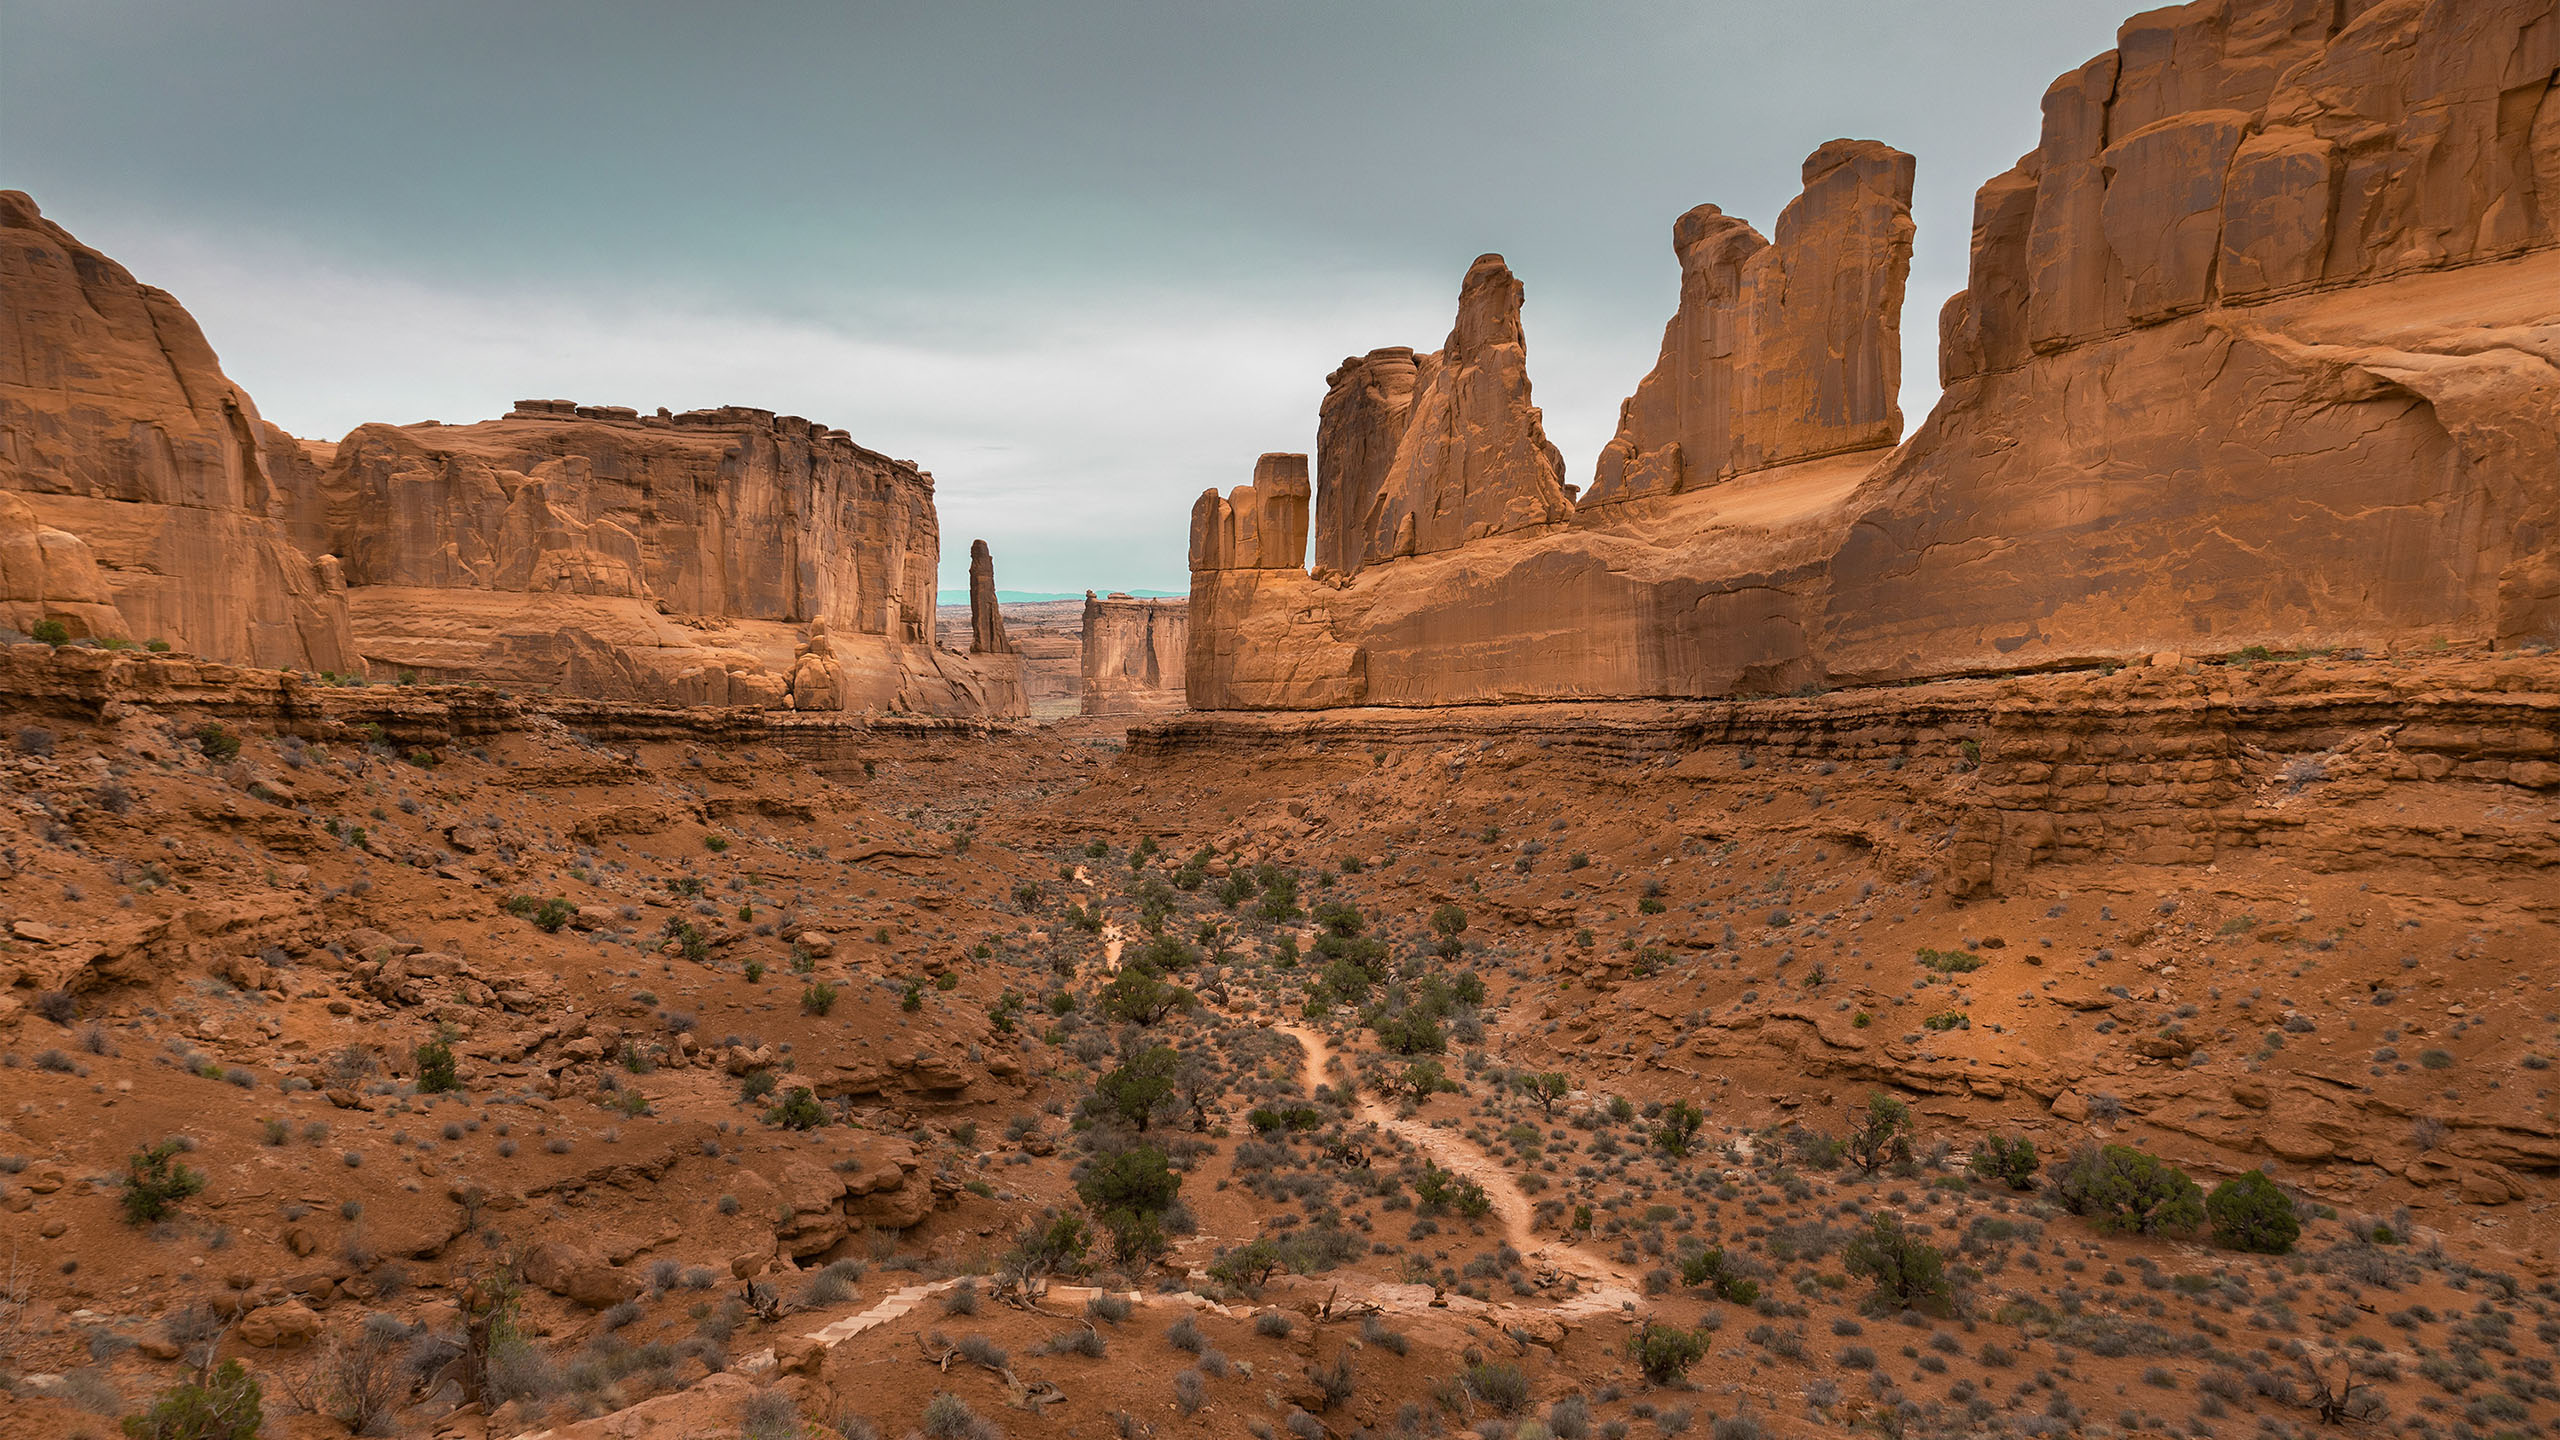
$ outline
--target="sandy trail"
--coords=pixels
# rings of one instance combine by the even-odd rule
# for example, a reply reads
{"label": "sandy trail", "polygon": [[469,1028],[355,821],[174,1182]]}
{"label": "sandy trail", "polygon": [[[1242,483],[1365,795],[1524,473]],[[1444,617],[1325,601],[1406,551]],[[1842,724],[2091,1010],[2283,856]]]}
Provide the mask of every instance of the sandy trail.
{"label": "sandy trail", "polygon": [[1639,1279],[1586,1248],[1558,1240],[1542,1239],[1532,1228],[1533,1205],[1508,1171],[1459,1135],[1401,1116],[1358,1086],[1341,1068],[1326,1037],[1303,1025],[1274,1021],[1272,1028],[1295,1039],[1305,1054],[1303,1082],[1311,1092],[1320,1083],[1353,1093],[1356,1117],[1414,1145],[1436,1164],[1483,1186],[1508,1243],[1522,1254],[1532,1272],[1545,1269],[1575,1276],[1591,1288],[1546,1309],[1565,1315],[1614,1311],[1643,1299]]}

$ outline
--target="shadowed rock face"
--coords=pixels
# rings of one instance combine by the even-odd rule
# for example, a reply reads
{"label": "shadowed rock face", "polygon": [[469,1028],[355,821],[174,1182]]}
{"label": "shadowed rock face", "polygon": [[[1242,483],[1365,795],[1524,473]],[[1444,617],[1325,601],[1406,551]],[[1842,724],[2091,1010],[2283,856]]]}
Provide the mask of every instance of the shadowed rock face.
{"label": "shadowed rock face", "polygon": [[969,587],[972,630],[971,654],[1000,655],[1013,653],[1013,647],[1008,641],[998,599],[991,551],[984,540],[973,540],[971,548]]}
{"label": "shadowed rock face", "polygon": [[1914,231],[1909,212],[1913,158],[1873,141],[1842,141],[1827,143],[1804,163],[1804,192],[1781,213],[1775,245],[1714,205],[1700,205],[1674,223],[1674,247],[1682,272],[1681,307],[1667,327],[1657,365],[1622,408],[1619,430],[1600,456],[1585,506],[1697,488],[1743,473],[1843,451],[1890,447],[1900,436],[1900,305]]}
{"label": "shadowed rock face", "polygon": [[1136,598],[1116,593],[1104,598],[1088,591],[1083,610],[1081,662],[1081,713],[1088,715],[1148,714],[1183,709],[1185,702],[1185,663],[1188,633],[1188,607],[1185,599]]}
{"label": "shadowed rock face", "polygon": [[741,406],[644,417],[628,408],[524,400],[505,418],[468,425],[363,426],[334,447],[314,484],[320,502],[315,539],[345,557],[359,643],[376,666],[632,700],[942,714],[1023,714],[1017,671],[1003,650],[972,659],[933,646],[933,588],[940,543],[929,475],[804,419]]}
{"label": "shadowed rock face", "polygon": [[[1894,449],[1893,362],[1909,238],[1910,159],[1874,142],[1834,142],[1816,152],[1772,242],[1708,205],[1674,227],[1684,290],[1655,369],[1627,404],[1587,496],[1555,525],[1424,530],[1409,547],[1367,537],[1355,567],[1331,517],[1415,513],[1400,497],[1429,494],[1443,519],[1481,501],[1541,493],[1542,464],[1421,444],[1444,361],[1421,357],[1407,403],[1395,351],[1349,362],[1331,378],[1319,446],[1318,574],[1195,572],[1190,700],[1196,709],[1752,693],[2252,647],[2532,646],[2560,633],[2560,19],[2553,0],[2408,0],[2346,9],[2308,0],[2202,0],[2128,20],[2113,49],[2050,87],[2038,148],[1977,193],[1970,286],[1940,313],[1942,396],[1926,423]],[[1470,306],[1506,313],[1486,276],[1470,274]],[[1392,431],[1397,457],[1381,477],[1374,456]]]}
{"label": "shadowed rock face", "polygon": [[[217,659],[279,667],[346,668],[355,657],[334,565],[300,553],[286,534],[264,428],[249,397],[225,376],[198,326],[170,294],[145,284],[41,215],[29,196],[0,191],[0,489],[19,494],[38,528],[77,538],[113,598],[121,629],[90,608],[22,616],[63,619],[102,637],[156,638]],[[94,607],[101,600],[62,541],[42,546],[82,594],[59,597],[75,607]]]}
{"label": "shadowed rock face", "polygon": [[1364,521],[1378,501],[1410,420],[1423,364],[1437,364],[1436,357],[1417,358],[1411,347],[1387,347],[1349,358],[1327,378],[1328,389],[1319,418],[1312,564],[1319,572],[1356,573],[1370,558]]}

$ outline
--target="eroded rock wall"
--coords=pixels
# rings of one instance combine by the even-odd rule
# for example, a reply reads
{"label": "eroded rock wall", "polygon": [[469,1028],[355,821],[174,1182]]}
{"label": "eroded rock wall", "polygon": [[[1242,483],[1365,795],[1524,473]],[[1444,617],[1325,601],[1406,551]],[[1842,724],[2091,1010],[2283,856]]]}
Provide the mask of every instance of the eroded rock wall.
{"label": "eroded rock wall", "polygon": [[1673,239],[1682,277],[1680,308],[1667,327],[1658,363],[1622,408],[1618,433],[1602,450],[1584,506],[1693,489],[1744,473],[1845,451],[1888,448],[1901,437],[1899,314],[1914,230],[1910,215],[1914,158],[1873,141],[1838,140],[1820,147],[1803,165],[1803,191],[1780,215],[1775,243],[1712,204],[1696,207],[1675,222]]}
{"label": "eroded rock wall", "polygon": [[1019,681],[1002,652],[972,659],[933,645],[933,586],[940,545],[930,476],[805,419],[742,406],[643,416],[628,408],[526,400],[502,419],[467,425],[362,426],[335,446],[318,480],[328,544],[344,558],[360,647],[375,667],[630,700],[955,714],[1020,714]]}
{"label": "eroded rock wall", "polygon": [[1118,592],[1104,598],[1087,591],[1082,626],[1080,709],[1086,715],[1153,714],[1185,708],[1188,602],[1180,598],[1135,598]]}
{"label": "eroded rock wall", "polygon": [[[1541,524],[1483,523],[1476,497],[1541,495],[1546,467],[1515,447],[1435,445],[1434,397],[1456,394],[1435,356],[1417,359],[1408,402],[1394,351],[1349,362],[1331,378],[1319,439],[1316,576],[1215,568],[1195,575],[1190,702],[1203,709],[1745,694],[2250,648],[2526,648],[2560,643],[2560,25],[2553,0],[2401,0],[2350,8],[2303,0],[2204,0],[2128,20],[2118,45],[2048,90],[2039,147],[1977,194],[1970,285],[1940,313],[1942,396],[1926,422],[1896,447],[1891,368],[1908,242],[1909,158],[1873,142],[1834,142],[1815,153],[1773,244],[1711,206],[1681,217],[1682,307],[1580,504]],[[1335,518],[1353,512],[1400,519],[1353,564]],[[1515,316],[1494,276],[1472,272],[1461,318]],[[1374,455],[1392,433],[1396,458],[1380,476]]]}
{"label": "eroded rock wall", "polygon": [[[228,379],[199,327],[172,295],[146,284],[48,219],[22,192],[0,191],[0,490],[16,494],[33,520],[8,524],[46,556],[45,594],[24,594],[23,566],[12,564],[10,610],[16,620],[60,619],[76,631],[105,638],[161,639],[188,651],[231,662],[324,669],[349,668],[355,656],[335,564],[299,551],[281,521],[286,507],[270,467],[268,433],[248,395]],[[116,620],[102,613],[93,573],[111,598]]]}

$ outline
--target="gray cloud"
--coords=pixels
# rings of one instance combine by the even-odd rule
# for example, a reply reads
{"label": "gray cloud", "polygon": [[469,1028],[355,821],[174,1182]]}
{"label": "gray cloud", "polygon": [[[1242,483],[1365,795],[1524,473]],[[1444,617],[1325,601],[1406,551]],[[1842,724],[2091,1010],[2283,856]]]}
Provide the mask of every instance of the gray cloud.
{"label": "gray cloud", "polygon": [[2032,145],[2044,84],[2110,42],[2122,0],[2002,0],[1973,4],[1347,4],[701,5],[14,0],[0,51],[0,182],[28,189],[65,225],[189,303],[236,377],[290,430],[329,437],[364,419],[481,419],[523,394],[641,405],[754,404],[812,415],[936,471],[954,584],[972,535],[991,541],[1008,588],[1181,587],[1187,502],[1202,486],[1240,481],[1259,450],[1308,448],[1323,375],[1341,356],[1387,343],[1438,344],[1469,258],[1501,249],[1528,283],[1532,369],[1551,432],[1579,476],[1652,356],[1676,293],[1669,220],[1704,199],[1769,227],[1811,148],[1836,134],[1882,138],[1920,157],[1920,235],[1907,322],[1906,407],[1915,422],[1934,390],[1933,314],[1961,280],[1972,187]]}

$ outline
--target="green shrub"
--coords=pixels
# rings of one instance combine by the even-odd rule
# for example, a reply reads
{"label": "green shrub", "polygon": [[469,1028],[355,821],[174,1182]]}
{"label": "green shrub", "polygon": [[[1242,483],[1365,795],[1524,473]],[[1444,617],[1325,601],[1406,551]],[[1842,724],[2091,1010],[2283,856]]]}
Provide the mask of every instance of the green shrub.
{"label": "green shrub", "polygon": [[132,1440],[257,1440],[264,1423],[261,1387],[236,1358],[161,1393],[146,1414],[126,1417],[121,1426]]}
{"label": "green shrub", "polygon": [[206,722],[195,729],[193,736],[201,752],[211,759],[225,761],[236,757],[241,751],[241,740],[217,722]]}
{"label": "green shrub", "polygon": [[30,635],[35,642],[59,648],[69,645],[71,638],[67,625],[59,619],[38,620],[32,627]]}
{"label": "green shrub", "polygon": [[[1684,1254],[1679,1261],[1679,1276],[1686,1285],[1707,1287],[1719,1297],[1735,1304],[1750,1305],[1758,1300],[1759,1288],[1757,1281],[1743,1274],[1729,1262],[1723,1250],[1711,1248]],[[1577,1224],[1582,1215],[1577,1211]]]}
{"label": "green shrub", "polygon": [[449,1043],[441,1038],[419,1044],[413,1052],[417,1070],[416,1089],[421,1093],[438,1093],[454,1091],[460,1088],[455,1057]]}
{"label": "green shrub", "polygon": [[1102,1076],[1095,1084],[1095,1096],[1102,1106],[1142,1132],[1148,1129],[1155,1110],[1173,1096],[1179,1057],[1173,1048],[1159,1043],[1128,1058],[1124,1064]]}
{"label": "green shrub", "polygon": [[2213,1240],[2226,1248],[2262,1254],[2284,1254],[2292,1249],[2302,1229],[2291,1200],[2261,1171],[2251,1170],[2216,1187],[2204,1202]]}
{"label": "green shrub", "polygon": [[1663,1113],[1661,1126],[1655,1132],[1654,1139],[1657,1146],[1674,1159],[1685,1157],[1690,1153],[1695,1137],[1705,1118],[1703,1111],[1687,1098],[1676,1099]]}
{"label": "green shrub", "polygon": [[766,1112],[764,1119],[766,1123],[789,1129],[803,1131],[825,1126],[828,1122],[825,1109],[809,1086],[795,1086],[785,1093],[784,1098]]}
{"label": "green shrub", "polygon": [[565,898],[554,897],[541,902],[530,918],[535,925],[547,933],[556,933],[567,925],[577,915],[577,907]]}
{"label": "green shrub", "polygon": [[1890,1163],[1904,1163],[1910,1161],[1915,1128],[1909,1105],[1880,1091],[1871,1091],[1864,1114],[1852,1126],[1844,1143],[1848,1156],[1870,1174]]}
{"label": "green shrub", "polygon": [[1886,1213],[1873,1216],[1868,1229],[1852,1239],[1842,1252],[1846,1272],[1875,1280],[1877,1300],[1894,1309],[1943,1309],[1951,1291],[1940,1252],[1917,1235],[1905,1229],[1898,1214]]}
{"label": "green shrub", "polygon": [[1652,1384],[1668,1385],[1677,1381],[1709,1351],[1708,1333],[1655,1322],[1647,1322],[1639,1333],[1628,1341],[1628,1352]]}
{"label": "green shrub", "polygon": [[1973,1174],[1987,1180],[1996,1180],[2022,1191],[2034,1188],[2040,1165],[2033,1140],[2023,1136],[1989,1136],[1974,1150],[1967,1164]]}
{"label": "green shrub", "polygon": [[172,1138],[134,1151],[128,1161],[128,1171],[122,1182],[121,1203],[128,1222],[139,1225],[156,1222],[171,1212],[180,1201],[202,1192],[207,1183],[204,1174],[179,1162],[176,1157],[184,1152],[181,1142]]}
{"label": "green shrub", "polygon": [[815,1017],[824,1017],[829,1014],[839,995],[838,986],[823,980],[817,980],[805,986],[801,996],[801,1008],[805,1014]]}
{"label": "green shrub", "polygon": [[2070,1211],[2087,1217],[2100,1229],[2150,1234],[2193,1231],[2206,1220],[2200,1188],[2182,1171],[2152,1155],[2129,1146],[2083,1147],[2053,1175],[2054,1197]]}

